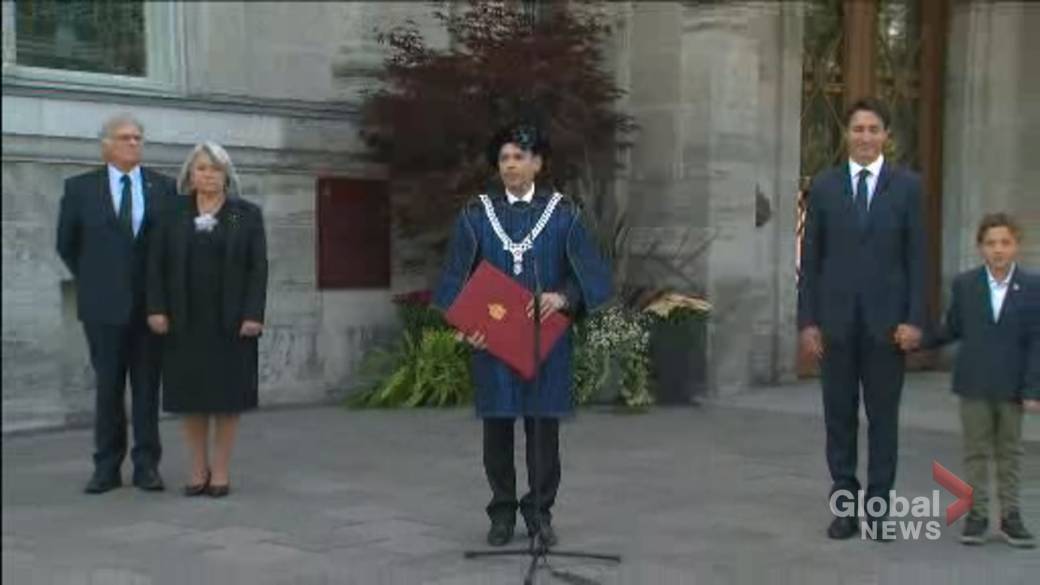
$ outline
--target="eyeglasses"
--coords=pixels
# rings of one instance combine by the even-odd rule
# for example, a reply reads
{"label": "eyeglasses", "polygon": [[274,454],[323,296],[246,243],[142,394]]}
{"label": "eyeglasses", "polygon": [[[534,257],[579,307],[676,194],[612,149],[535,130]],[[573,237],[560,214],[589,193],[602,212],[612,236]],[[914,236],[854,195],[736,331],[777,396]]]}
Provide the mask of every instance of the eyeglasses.
{"label": "eyeglasses", "polygon": [[143,143],[143,136],[138,134],[124,134],[120,135],[112,136],[112,139],[118,142],[131,143],[129,142]]}

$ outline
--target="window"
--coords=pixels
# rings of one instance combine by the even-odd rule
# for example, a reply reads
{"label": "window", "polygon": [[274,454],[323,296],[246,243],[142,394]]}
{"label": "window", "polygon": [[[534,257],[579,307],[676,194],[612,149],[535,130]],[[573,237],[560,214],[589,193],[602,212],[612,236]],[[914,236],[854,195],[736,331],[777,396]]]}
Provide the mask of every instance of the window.
{"label": "window", "polygon": [[16,62],[26,66],[142,77],[147,74],[144,2],[75,0],[71,1],[43,0],[18,0],[16,4],[15,45]]}
{"label": "window", "polygon": [[561,7],[553,4],[553,2],[546,0],[521,0],[521,9],[532,27],[550,18],[553,10],[561,9]]}
{"label": "window", "polygon": [[317,209],[318,237],[317,280],[319,289],[374,288],[389,288],[391,276],[391,258],[390,254],[391,222],[389,192],[386,181],[341,178],[324,178],[317,181]]}
{"label": "window", "polygon": [[128,89],[165,92],[176,91],[182,84],[184,53],[181,40],[184,3],[134,0],[3,0],[3,71],[5,84],[117,91]]}

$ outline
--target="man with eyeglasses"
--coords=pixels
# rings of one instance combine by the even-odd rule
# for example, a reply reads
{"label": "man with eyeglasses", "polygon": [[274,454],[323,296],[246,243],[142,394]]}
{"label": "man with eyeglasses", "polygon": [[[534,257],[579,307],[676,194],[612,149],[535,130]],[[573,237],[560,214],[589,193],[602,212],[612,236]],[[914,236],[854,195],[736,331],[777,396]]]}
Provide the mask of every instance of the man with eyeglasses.
{"label": "man with eyeglasses", "polygon": [[78,314],[84,328],[97,385],[94,433],[94,473],[83,491],[90,494],[105,493],[122,485],[121,466],[127,450],[127,421],[124,403],[126,379],[130,377],[134,444],[130,455],[134,465],[133,485],[145,491],[160,491],[165,488],[158,470],[161,451],[158,429],[158,397],[160,378],[160,340],[147,328],[144,301],[146,263],[149,234],[154,232],[164,201],[177,195],[173,179],[140,166],[144,126],[131,115],[120,114],[105,121],[100,134],[104,166],[66,180],[60,207],[57,231],[57,252],[76,281]]}

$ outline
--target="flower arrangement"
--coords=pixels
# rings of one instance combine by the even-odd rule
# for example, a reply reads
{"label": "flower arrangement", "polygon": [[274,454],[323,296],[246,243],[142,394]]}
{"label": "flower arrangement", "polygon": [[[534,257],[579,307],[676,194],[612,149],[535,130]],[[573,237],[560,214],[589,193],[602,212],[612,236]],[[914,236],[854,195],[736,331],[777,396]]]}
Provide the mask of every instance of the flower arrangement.
{"label": "flower arrangement", "polygon": [[656,296],[644,307],[643,312],[664,320],[675,323],[694,318],[703,318],[710,314],[713,308],[709,302],[700,298],[670,291],[666,291]]}
{"label": "flower arrangement", "polygon": [[587,404],[607,384],[616,363],[616,370],[620,375],[620,396],[625,406],[632,408],[644,408],[652,405],[654,401],[649,389],[649,359],[648,355],[649,335],[646,316],[618,305],[606,310],[592,314],[576,325],[576,334],[574,376],[575,400],[580,404]]}
{"label": "flower arrangement", "polygon": [[397,307],[397,311],[405,330],[417,339],[421,337],[423,331],[427,329],[447,329],[448,327],[439,311],[432,307],[432,291],[425,289],[396,295],[391,299]]}

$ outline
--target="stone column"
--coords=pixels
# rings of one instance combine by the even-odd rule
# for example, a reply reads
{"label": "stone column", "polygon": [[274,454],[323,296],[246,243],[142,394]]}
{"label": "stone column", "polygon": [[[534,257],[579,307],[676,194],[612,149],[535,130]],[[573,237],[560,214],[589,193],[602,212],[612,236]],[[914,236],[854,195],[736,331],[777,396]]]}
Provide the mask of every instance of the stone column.
{"label": "stone column", "polygon": [[[628,34],[628,63],[631,87],[629,106],[640,127],[632,155],[628,186],[635,253],[648,254],[634,258],[634,281],[656,288],[671,287],[705,296],[717,307],[709,326],[708,375],[711,392],[721,395],[739,391],[754,381],[773,381],[793,367],[793,336],[794,306],[793,288],[794,202],[798,163],[801,45],[800,7],[759,3],[712,4],[664,3],[632,3]],[[767,200],[774,218],[760,228],[754,227],[757,194]]]}
{"label": "stone column", "polygon": [[770,3],[760,12],[753,25],[753,34],[760,42],[758,125],[759,161],[756,188],[761,208],[755,224],[765,222],[755,229],[756,247],[753,293],[759,302],[754,303],[753,348],[751,356],[752,384],[775,384],[796,379],[797,339],[796,311],[797,299],[795,262],[797,198],[800,163],[800,128],[804,10],[799,2]]}
{"label": "stone column", "polygon": [[1040,79],[1035,74],[1035,60],[1029,57],[1040,54],[1040,36],[1035,33],[1040,24],[1040,5],[1028,2],[966,2],[953,4],[947,68],[944,133],[943,208],[943,297],[948,297],[949,282],[958,272],[980,263],[975,244],[975,228],[980,219],[986,212],[1003,211],[1012,213],[1027,232],[1021,260],[1027,265],[1040,264],[1040,196],[1036,193],[1040,179],[1040,167],[1036,166],[1034,145],[1040,138]]}
{"label": "stone column", "polygon": [[685,27],[685,53],[689,62],[698,64],[687,69],[688,75],[700,73],[706,83],[703,94],[692,99],[706,100],[711,108],[706,126],[687,129],[690,135],[704,133],[707,139],[707,187],[708,219],[713,238],[707,258],[707,293],[716,309],[710,321],[708,350],[709,386],[716,394],[731,394],[745,389],[750,381],[754,306],[761,302],[761,291],[755,291],[755,234],[754,219],[759,157],[758,112],[760,57],[752,27],[756,10],[742,4],[716,7],[689,7]]}

